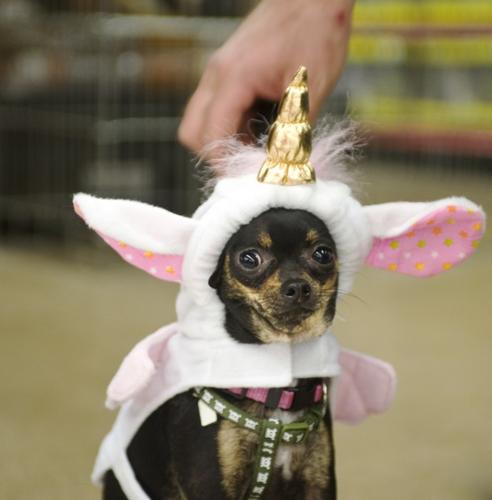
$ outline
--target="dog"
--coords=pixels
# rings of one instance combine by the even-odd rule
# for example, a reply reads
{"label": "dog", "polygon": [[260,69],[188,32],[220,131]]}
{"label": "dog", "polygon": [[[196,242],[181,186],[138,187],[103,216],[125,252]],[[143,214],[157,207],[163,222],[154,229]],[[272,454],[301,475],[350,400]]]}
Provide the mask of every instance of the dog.
{"label": "dog", "polygon": [[[415,277],[429,277],[449,270],[474,253],[484,232],[485,215],[479,206],[464,198],[450,197],[428,202],[397,202],[363,206],[352,196],[344,166],[345,153],[352,143],[343,129],[321,129],[312,145],[308,111],[307,71],[301,66],[283,95],[277,119],[269,131],[265,149],[230,142],[232,149],[214,169],[211,194],[190,218],[139,202],[119,199],[106,200],[80,193],[74,197],[75,210],[125,261],[157,278],[182,283],[176,305],[177,323],[162,327],[139,342],[124,359],[107,390],[107,407],[121,407],[114,425],[100,447],[92,477],[96,484],[104,483],[104,499],[188,499],[193,500],[336,499],[336,485],[332,419],[353,423],[386,410],[394,397],[396,380],[393,368],[380,360],[339,347],[330,327],[335,316],[337,296],[348,292],[362,264]],[[332,378],[338,377],[336,391],[331,391],[333,408],[328,396]]]}
{"label": "dog", "polygon": [[[275,208],[267,210],[239,229],[227,242],[209,282],[224,305],[227,331],[232,338],[241,343],[300,342],[323,334],[334,320],[338,287],[338,267],[337,250],[330,232],[322,221],[307,211]],[[222,418],[214,425],[202,427],[196,399],[192,391],[187,391],[164,403],[147,418],[128,447],[128,457],[138,481],[151,499],[201,499],[228,500],[244,498],[250,488],[259,440],[258,435]],[[319,427],[300,444],[280,444],[275,461],[272,478],[262,497],[266,499],[336,499],[336,484],[331,414],[329,406]],[[283,422],[296,421],[304,412],[284,410],[234,395],[224,390],[219,393],[226,400],[248,414],[258,418],[276,417]],[[111,469],[105,475],[103,499],[110,500],[126,498]],[[320,380],[302,378],[290,391],[309,390]]]}

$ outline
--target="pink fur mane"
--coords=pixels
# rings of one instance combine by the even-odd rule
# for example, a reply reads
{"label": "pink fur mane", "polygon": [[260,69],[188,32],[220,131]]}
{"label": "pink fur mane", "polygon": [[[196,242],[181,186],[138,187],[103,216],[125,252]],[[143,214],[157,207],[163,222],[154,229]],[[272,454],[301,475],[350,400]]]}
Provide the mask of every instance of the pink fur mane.
{"label": "pink fur mane", "polygon": [[[354,185],[354,173],[348,171],[347,165],[352,158],[357,145],[355,134],[355,126],[349,122],[344,122],[333,125],[325,121],[314,130],[311,162],[316,172],[317,178],[323,180],[334,180],[350,185]],[[221,157],[209,164],[203,173],[204,187],[204,192],[210,192],[218,180],[225,177],[235,177],[257,173],[266,157],[265,145],[266,137],[262,137],[255,145],[242,143],[237,137],[233,137],[214,143],[207,148],[208,151],[219,147],[222,153]]]}

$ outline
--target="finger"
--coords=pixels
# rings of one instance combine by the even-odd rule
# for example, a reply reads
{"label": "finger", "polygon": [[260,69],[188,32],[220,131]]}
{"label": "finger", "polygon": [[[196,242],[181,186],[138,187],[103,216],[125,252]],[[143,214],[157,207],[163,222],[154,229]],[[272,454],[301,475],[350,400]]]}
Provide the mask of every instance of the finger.
{"label": "finger", "polygon": [[309,119],[311,124],[315,123],[319,113],[326,99],[332,92],[336,86],[338,75],[330,75],[324,76],[310,85],[309,94]]}
{"label": "finger", "polygon": [[342,41],[330,49],[331,57],[330,65],[323,71],[315,70],[311,72],[312,78],[310,78],[309,92],[310,94],[310,109],[309,118],[311,123],[315,123],[317,117],[327,97],[332,94],[342,73],[344,67],[347,54],[347,45]]}
{"label": "finger", "polygon": [[178,139],[183,145],[196,152],[202,148],[203,144],[202,133],[207,114],[207,110],[213,98],[216,84],[216,79],[213,71],[206,71],[199,83],[197,88],[191,97],[186,107],[180,124],[178,130]]}
{"label": "finger", "polygon": [[308,118],[311,125],[315,124],[322,106],[329,92],[323,93],[325,92],[318,92],[316,93],[310,90],[309,101],[309,109]]}
{"label": "finger", "polygon": [[245,115],[255,100],[255,92],[253,88],[245,82],[235,78],[226,79],[217,89],[209,106],[202,134],[204,146],[218,140],[237,133]]}

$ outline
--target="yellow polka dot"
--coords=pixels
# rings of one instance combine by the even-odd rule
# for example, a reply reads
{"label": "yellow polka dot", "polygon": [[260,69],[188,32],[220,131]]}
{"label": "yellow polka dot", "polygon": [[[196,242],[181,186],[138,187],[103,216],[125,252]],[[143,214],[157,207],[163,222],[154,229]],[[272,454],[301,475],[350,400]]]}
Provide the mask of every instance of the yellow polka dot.
{"label": "yellow polka dot", "polygon": [[472,214],[476,213],[476,211],[472,209],[468,209],[467,212],[468,214]]}
{"label": "yellow polka dot", "polygon": [[451,225],[456,223],[456,220],[453,218],[449,218],[446,222]]}
{"label": "yellow polka dot", "polygon": [[445,270],[447,270],[451,268],[452,267],[452,263],[446,262],[442,264],[442,268]]}
{"label": "yellow polka dot", "polygon": [[396,240],[395,240],[391,242],[389,246],[393,249],[395,250],[399,248],[400,245],[398,241]]}
{"label": "yellow polka dot", "polygon": [[474,240],[472,243],[473,248],[478,248],[480,244],[480,240]]}
{"label": "yellow polka dot", "polygon": [[427,244],[425,240],[419,240],[417,244],[418,247],[420,248],[424,248]]}
{"label": "yellow polka dot", "polygon": [[121,241],[117,244],[122,248],[128,247],[127,246],[127,244],[125,242]]}
{"label": "yellow polka dot", "polygon": [[415,265],[416,269],[420,271],[424,270],[425,268],[425,263],[419,262],[418,261]]}
{"label": "yellow polka dot", "polygon": [[399,266],[395,263],[391,263],[388,265],[388,269],[391,271],[396,271],[398,267]]}
{"label": "yellow polka dot", "polygon": [[148,258],[152,258],[154,254],[152,253],[154,252],[149,251],[145,251],[144,254],[145,257]]}
{"label": "yellow polka dot", "polygon": [[472,226],[473,230],[478,231],[480,231],[482,227],[482,224],[480,223],[474,223]]}
{"label": "yellow polka dot", "polygon": [[165,271],[166,269],[166,272],[170,274],[174,274],[175,273],[175,269],[174,267],[169,265],[170,266],[166,266]]}
{"label": "yellow polka dot", "polygon": [[445,243],[443,244],[449,247],[453,245],[453,240],[449,238],[445,239],[443,243]]}

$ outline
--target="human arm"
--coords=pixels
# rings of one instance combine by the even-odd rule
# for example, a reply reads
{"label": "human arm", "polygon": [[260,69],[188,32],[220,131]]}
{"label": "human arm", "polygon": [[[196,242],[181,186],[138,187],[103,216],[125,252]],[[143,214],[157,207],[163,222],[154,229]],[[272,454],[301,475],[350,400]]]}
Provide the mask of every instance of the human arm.
{"label": "human arm", "polygon": [[263,0],[258,6],[243,22],[227,42],[213,54],[194,93],[187,106],[178,133],[180,141],[195,152],[200,152],[205,145],[233,134],[244,132],[251,109],[258,100],[279,101],[286,86],[300,65],[307,67],[309,75],[310,105],[310,121],[314,122],[324,100],[333,89],[344,67],[351,26],[351,14],[354,0]]}

